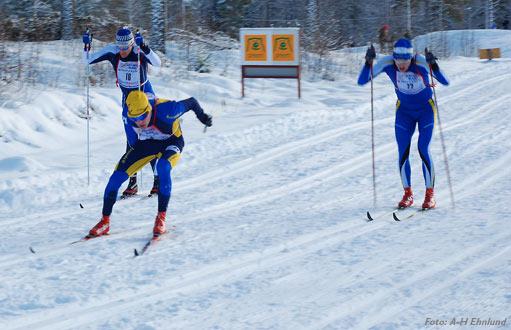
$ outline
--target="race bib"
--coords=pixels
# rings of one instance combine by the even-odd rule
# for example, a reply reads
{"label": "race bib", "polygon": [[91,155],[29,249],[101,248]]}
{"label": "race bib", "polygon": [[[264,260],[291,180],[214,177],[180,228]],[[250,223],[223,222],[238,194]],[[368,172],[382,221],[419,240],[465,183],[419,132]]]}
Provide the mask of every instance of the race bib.
{"label": "race bib", "polygon": [[149,126],[151,127],[144,128],[140,128],[138,127],[134,128],[138,135],[139,140],[165,140],[172,136],[171,134],[167,134],[162,132],[155,127],[153,126]]}
{"label": "race bib", "polygon": [[397,87],[399,91],[405,94],[417,94],[426,88],[423,79],[417,74],[413,72],[399,72],[399,70],[396,74],[396,81]]}
{"label": "race bib", "polygon": [[134,88],[138,88],[139,84],[139,77],[138,72],[139,68],[137,62],[127,62],[119,61],[117,69],[117,74],[119,85],[123,87],[132,89]]}

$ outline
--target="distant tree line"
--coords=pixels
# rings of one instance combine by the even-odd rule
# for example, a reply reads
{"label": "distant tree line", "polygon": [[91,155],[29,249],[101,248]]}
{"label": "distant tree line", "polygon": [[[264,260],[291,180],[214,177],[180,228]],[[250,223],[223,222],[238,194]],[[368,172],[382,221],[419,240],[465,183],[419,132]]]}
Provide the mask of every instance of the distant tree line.
{"label": "distant tree line", "polygon": [[354,0],[135,0],[131,1],[113,0],[3,0],[0,4],[0,40],[27,41],[53,40],[79,38],[87,25],[91,27],[95,37],[103,41],[113,41],[116,29],[124,25],[143,31],[149,38],[151,45],[164,52],[164,41],[171,39],[176,31],[191,33],[198,35],[219,32],[236,39],[240,27],[300,27],[303,34],[302,44],[307,50],[318,52],[356,45],[364,45],[377,39],[379,28],[385,24],[389,25],[391,36],[397,37],[407,33],[412,36],[440,30],[491,28],[492,21],[497,28],[509,29],[511,17],[511,0],[368,0],[364,1]]}

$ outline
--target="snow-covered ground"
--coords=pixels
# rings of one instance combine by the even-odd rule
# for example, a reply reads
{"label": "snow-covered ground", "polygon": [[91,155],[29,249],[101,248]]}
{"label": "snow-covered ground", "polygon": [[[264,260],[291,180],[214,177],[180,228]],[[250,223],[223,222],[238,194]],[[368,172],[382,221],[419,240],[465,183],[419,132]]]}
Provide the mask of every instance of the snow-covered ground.
{"label": "snow-covered ground", "polygon": [[[472,319],[507,321],[505,327],[511,328],[511,228],[508,217],[511,210],[511,110],[511,58],[488,62],[468,57],[452,57],[439,62],[451,81],[451,86],[436,89],[456,203],[452,210],[440,140],[437,133],[432,148],[437,174],[437,210],[397,223],[387,214],[369,223],[364,220],[367,209],[378,215],[390,211],[403,194],[397,169],[397,149],[394,138],[394,93],[390,82],[383,74],[375,82],[376,161],[378,208],[372,206],[370,86],[356,87],[356,75],[346,75],[334,81],[302,82],[302,100],[297,100],[295,81],[248,80],[246,99],[240,99],[239,72],[193,74],[187,79],[176,79],[164,68],[151,77],[158,96],[178,99],[194,95],[214,117],[214,126],[205,132],[192,114],[185,115],[183,126],[186,145],[181,162],[173,172],[173,195],[168,213],[175,230],[140,258],[133,258],[133,248],[140,248],[151,235],[157,200],[136,198],[116,203],[112,217],[111,236],[73,245],[67,244],[83,236],[100,218],[103,188],[126,145],[120,117],[120,92],[113,88],[92,88],[91,184],[87,187],[86,148],[86,122],[81,117],[85,104],[85,90],[74,88],[33,92],[26,102],[2,102],[0,128],[0,319],[1,329],[374,329],[498,328],[493,326],[471,326]],[[420,206],[424,191],[419,155],[414,147],[411,157],[413,186]],[[150,168],[143,170],[142,193],[151,189]],[[432,323],[450,321],[468,318],[468,325],[439,326]],[[38,253],[28,252],[31,245]]]}

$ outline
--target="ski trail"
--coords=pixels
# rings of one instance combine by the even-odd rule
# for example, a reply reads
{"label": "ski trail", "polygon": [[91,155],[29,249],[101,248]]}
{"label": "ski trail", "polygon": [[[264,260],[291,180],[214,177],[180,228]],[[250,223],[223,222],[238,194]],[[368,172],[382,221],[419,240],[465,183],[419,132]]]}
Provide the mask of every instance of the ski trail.
{"label": "ski trail", "polygon": [[71,328],[87,324],[94,318],[94,322],[127,312],[129,308],[137,308],[141,305],[159,300],[163,301],[174,298],[172,296],[185,294],[220,284],[228,280],[245,276],[263,267],[268,268],[299,257],[343,240],[352,239],[382,227],[384,223],[373,226],[361,226],[359,220],[354,220],[321,231],[305,235],[275,246],[271,247],[259,252],[254,252],[241,256],[230,258],[185,274],[179,274],[174,278],[169,279],[156,290],[147,290],[140,294],[125,294],[118,298],[95,303],[86,307],[82,306],[66,307],[64,311],[44,312],[38,315],[32,315],[29,320],[15,320],[16,329],[22,329],[26,328],[39,329]]}
{"label": "ski trail", "polygon": [[[89,323],[92,315],[96,315],[100,311],[109,310],[108,315],[99,318],[95,317],[95,321],[124,313],[127,309],[160,300],[172,299],[171,293],[184,294],[203,289],[237,278],[245,276],[257,270],[283,264],[342,241],[351,240],[388,226],[388,222],[381,222],[376,224],[366,225],[357,220],[353,220],[316,232],[302,236],[259,252],[255,252],[221,261],[204,267],[186,274],[179,274],[174,278],[167,281],[157,290],[147,291],[141,294],[129,294],[113,300],[104,301],[85,308],[77,307],[66,307],[64,312],[56,311],[50,315],[42,312],[43,317],[32,316],[31,321],[37,318],[41,320],[29,324],[25,323],[16,329],[27,327],[33,328],[50,329],[54,327],[67,328]],[[338,311],[343,310],[354,311],[344,305],[357,306],[357,310],[363,310],[373,303],[383,300],[391,294],[420,282],[459,264],[464,260],[469,264],[474,261],[469,258],[479,253],[486,255],[483,250],[501,241],[508,242],[511,237],[507,232],[490,239],[474,247],[451,256],[442,264],[416,274],[406,281],[371,298],[355,305],[351,301],[335,308],[335,318],[329,317],[321,323],[326,326],[348,315],[348,311],[340,318]],[[511,154],[503,156],[496,166],[507,163]],[[474,177],[470,181],[477,181],[481,174]],[[501,172],[496,177],[506,175]],[[158,253],[165,253],[164,249]]]}
{"label": "ski trail", "polygon": [[[290,194],[295,193],[323,184],[323,182],[342,177],[347,174],[366,165],[368,161],[369,154],[364,154],[352,160],[335,165],[307,178],[264,192],[249,195],[238,199],[215,205],[202,211],[198,214],[193,215],[182,215],[181,218],[186,218],[188,222],[210,216],[222,214],[250,205],[255,205],[280,198]],[[446,131],[465,125],[478,119],[486,114],[485,109],[495,109],[495,105],[510,99],[510,98],[504,95],[488,103],[478,111],[457,119],[445,127]],[[472,182],[462,186],[463,187],[469,186],[477,182],[483,178],[489,178],[492,171],[499,170],[501,166],[501,162],[496,162],[497,170],[493,167],[485,168],[480,176]],[[377,148],[378,160],[388,155],[393,153],[394,144],[392,142]],[[133,237],[145,233],[147,225],[131,229],[128,233],[124,233],[115,236],[119,238]],[[25,260],[19,256],[13,255],[0,260],[0,265],[6,266],[15,264]],[[44,255],[53,255],[67,251],[69,247],[56,245],[55,248],[49,247],[47,252],[43,251]],[[360,193],[337,201],[339,203],[344,203],[364,197],[365,193]],[[122,203],[136,203],[138,200],[132,200],[122,201]],[[98,244],[98,242],[86,242],[90,245],[91,243]],[[504,158],[503,162],[509,161]],[[480,144],[485,143],[482,140]]]}
{"label": "ski trail", "polygon": [[[503,249],[499,248],[498,252],[489,255],[482,252],[480,258],[474,261],[468,260],[458,264],[455,271],[460,272],[455,275],[446,276],[443,280],[437,282],[433,285],[429,285],[420,292],[409,298],[393,300],[394,301],[399,300],[399,304],[385,304],[381,312],[365,317],[356,327],[367,329],[385,321],[391,319],[405,310],[432,296],[443,292],[448,288],[458,283],[472,274],[483,269],[491,269],[491,264],[500,263],[511,261],[511,245]],[[494,252],[495,250],[490,251]]]}
{"label": "ski trail", "polygon": [[[395,283],[391,288],[381,290],[369,297],[362,297],[347,301],[330,309],[328,316],[315,325],[314,329],[321,329],[342,321],[344,318],[358,314],[369,315],[367,323],[363,321],[355,328],[368,328],[383,319],[387,319],[386,315],[393,315],[402,309],[406,308],[440,290],[456,283],[459,277],[463,277],[476,271],[480,268],[500,257],[510,250],[510,246],[488,257],[488,250],[494,251],[495,246],[503,245],[511,239],[510,233],[503,233],[484,242],[461,252],[446,257],[445,262],[441,264],[436,264],[423,271],[419,271],[411,277]],[[421,287],[417,290],[422,290],[408,298],[402,293],[409,288],[416,288]],[[370,316],[374,311],[376,317]],[[445,278],[440,282],[438,278]]]}
{"label": "ski trail", "polygon": [[[284,156],[339,137],[345,134],[352,134],[357,131],[368,128],[368,122],[354,123],[346,127],[337,128],[321,133],[314,137],[309,137],[288,143],[263,152],[251,158],[242,160],[233,164],[229,167],[211,171],[207,173],[192,178],[177,182],[175,188],[177,193],[204,186],[211,184],[219,180],[228,178],[250,170],[273,160]],[[456,92],[442,97],[439,102],[442,107],[451,102],[456,100],[460,97],[464,97],[468,93],[482,88],[486,88],[488,83],[504,80],[511,75],[511,74],[504,74],[475,83]],[[33,214],[34,218],[38,218],[42,222],[49,221],[57,218],[75,214],[78,211],[60,210],[41,213]],[[387,124],[393,120],[393,113],[388,116],[375,122],[377,127]],[[102,204],[101,200],[96,203],[91,203],[87,205],[87,209],[97,208]],[[16,224],[25,216],[17,218],[10,218],[7,224]],[[135,201],[124,201],[132,204]]]}

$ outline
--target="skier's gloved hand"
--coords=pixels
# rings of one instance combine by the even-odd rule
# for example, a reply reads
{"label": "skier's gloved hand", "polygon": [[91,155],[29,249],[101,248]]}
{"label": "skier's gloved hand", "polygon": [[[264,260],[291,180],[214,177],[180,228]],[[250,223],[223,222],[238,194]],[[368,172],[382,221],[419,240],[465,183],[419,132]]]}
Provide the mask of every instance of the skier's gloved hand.
{"label": "skier's gloved hand", "polygon": [[149,47],[144,43],[144,39],[140,32],[138,30],[135,35],[135,42],[137,46],[139,46],[142,51],[146,54],[148,54],[150,51]]}
{"label": "skier's gloved hand", "polygon": [[371,46],[367,49],[365,57],[366,62],[369,66],[372,65],[373,62],[376,57],[376,54],[374,46],[371,43]]}
{"label": "skier's gloved hand", "polygon": [[438,59],[435,55],[426,48],[425,51],[425,55],[427,63],[432,66],[438,63],[435,61]]}
{"label": "skier's gloved hand", "polygon": [[212,125],[212,116],[206,113],[202,112],[197,114],[197,117],[201,123],[208,127],[211,127]]}
{"label": "skier's gloved hand", "polygon": [[137,46],[142,47],[140,46],[144,45],[144,41],[143,37],[140,32],[137,31],[135,35],[135,42]]}

